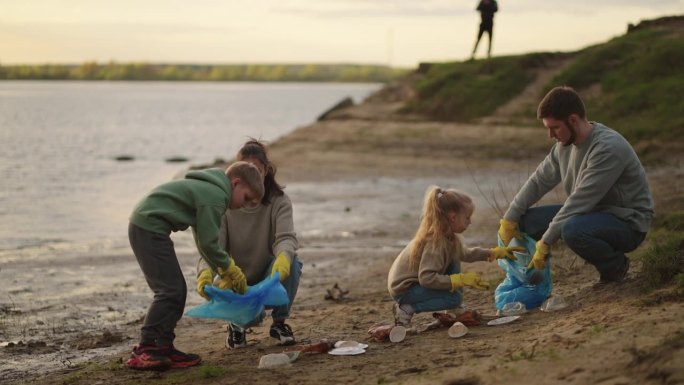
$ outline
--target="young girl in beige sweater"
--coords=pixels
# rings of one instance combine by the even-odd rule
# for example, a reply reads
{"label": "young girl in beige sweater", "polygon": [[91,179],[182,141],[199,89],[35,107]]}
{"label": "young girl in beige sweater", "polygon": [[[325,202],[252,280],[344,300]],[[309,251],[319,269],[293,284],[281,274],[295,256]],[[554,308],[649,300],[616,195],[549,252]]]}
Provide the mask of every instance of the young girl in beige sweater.
{"label": "young girl in beige sweater", "polygon": [[518,247],[498,247],[491,249],[466,247],[460,234],[469,227],[474,209],[474,204],[469,196],[456,190],[430,186],[425,195],[420,225],[413,239],[397,257],[390,269],[388,279],[388,287],[390,294],[395,301],[394,307],[395,323],[404,326],[410,326],[412,314],[452,309],[461,305],[464,285],[481,291],[489,288],[489,284],[474,272],[461,272],[461,262],[492,261],[501,258],[515,259],[512,251],[523,251]]}

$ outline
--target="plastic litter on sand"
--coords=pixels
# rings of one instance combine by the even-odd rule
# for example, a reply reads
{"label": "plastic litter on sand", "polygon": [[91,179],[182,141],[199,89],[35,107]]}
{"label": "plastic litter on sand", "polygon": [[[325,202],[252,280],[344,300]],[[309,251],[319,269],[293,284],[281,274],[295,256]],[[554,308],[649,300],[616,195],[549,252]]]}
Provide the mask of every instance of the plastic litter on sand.
{"label": "plastic litter on sand", "polygon": [[543,312],[550,312],[560,310],[566,308],[568,305],[564,297],[558,295],[554,295],[543,302],[540,308]]}
{"label": "plastic litter on sand", "polygon": [[505,316],[521,315],[527,312],[526,306],[521,302],[516,301],[512,302],[506,303],[500,311],[501,314]]}
{"label": "plastic litter on sand", "polygon": [[260,359],[258,368],[263,369],[275,368],[280,367],[287,367],[291,366],[294,361],[299,357],[300,351],[291,351],[293,352],[277,353],[264,355]]}
{"label": "plastic litter on sand", "polygon": [[448,330],[448,335],[452,338],[458,338],[463,336],[467,334],[468,332],[468,328],[463,323],[459,322],[455,322]]}
{"label": "plastic litter on sand", "polygon": [[358,346],[354,347],[343,347],[335,348],[329,351],[328,354],[335,355],[356,355],[360,354],[365,353],[365,349]]}
{"label": "plastic litter on sand", "polygon": [[338,341],[334,344],[334,348],[351,347],[359,347],[363,349],[364,349],[368,348],[368,344],[360,343],[356,341],[352,341],[340,340],[342,341]]}
{"label": "plastic litter on sand", "polygon": [[492,326],[500,325],[509,323],[514,321],[520,318],[519,314],[514,316],[508,316],[495,319],[488,322],[487,325]]}

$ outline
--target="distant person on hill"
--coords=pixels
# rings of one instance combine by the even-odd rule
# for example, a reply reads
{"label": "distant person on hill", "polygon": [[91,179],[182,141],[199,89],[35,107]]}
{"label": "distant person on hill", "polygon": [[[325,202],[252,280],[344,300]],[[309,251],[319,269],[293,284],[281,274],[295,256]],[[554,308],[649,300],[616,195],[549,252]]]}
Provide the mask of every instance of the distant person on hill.
{"label": "distant person on hill", "polygon": [[388,274],[388,285],[389,293],[395,301],[393,309],[395,324],[409,327],[412,317],[415,313],[454,309],[461,306],[464,286],[480,290],[489,289],[489,283],[481,278],[476,272],[461,272],[461,262],[492,261],[502,258],[515,259],[512,251],[522,251],[523,247],[496,247],[492,249],[466,247],[461,235],[468,227],[474,210],[474,204],[469,196],[456,190],[432,186],[426,191],[419,228],[411,241],[395,259]]}
{"label": "distant person on hill", "polygon": [[[298,242],[294,228],[292,203],[280,184],[275,179],[277,168],[268,158],[265,145],[257,140],[249,140],[238,152],[236,159],[255,165],[263,175],[265,192],[260,204],[255,207],[227,210],[222,218],[219,243],[235,260],[238,265],[242,267],[249,285],[253,285],[278,272],[280,280],[288,294],[290,304],[273,308],[271,314],[273,320],[268,334],[284,345],[290,345],[296,343],[292,329],[286,322],[290,315],[290,310],[298,289],[302,266],[297,256]],[[245,347],[246,343],[245,329],[230,323],[225,346],[231,349]],[[205,260],[200,258],[198,269],[198,290],[213,281],[213,274]],[[264,313],[250,324],[257,325],[262,323]]]}
{"label": "distant person on hill", "polygon": [[246,288],[245,276],[234,260],[219,245],[220,218],[228,207],[236,208],[257,206],[262,197],[264,190],[261,174],[255,166],[246,162],[236,162],[225,170],[216,168],[188,172],[183,179],[168,182],[157,187],[138,203],[130,216],[129,237],[131,246],[149,286],[155,294],[143,323],[140,342],[134,347],[130,358],[126,364],[129,368],[143,370],[162,370],[170,368],[182,368],[197,365],[201,360],[197,354],[187,354],[177,350],[173,344],[175,337],[174,330],[178,320],[182,317],[187,293],[187,287],[170,236],[171,232],[182,231],[191,226],[199,253],[212,269],[220,275],[222,284],[232,287],[236,292],[244,293]]}
{"label": "distant person on hill", "polygon": [[[635,250],[643,241],[654,217],[654,204],[649,188],[645,171],[637,155],[629,143],[617,132],[600,123],[587,120],[584,104],[580,97],[572,88],[563,86],[550,90],[538,106],[537,116],[547,128],[548,136],[556,141],[550,152],[537,168],[514,198],[500,223],[499,235],[506,245],[520,230],[539,242],[529,268],[543,269],[548,258],[550,247],[559,239],[563,239],[570,249],[597,269],[600,277],[599,283],[618,282],[624,280],[629,268],[629,260],[624,253]],[[563,204],[530,207],[561,182],[567,196]]]}
{"label": "distant person on hill", "polygon": [[483,34],[487,32],[489,40],[487,55],[488,59],[491,56],[491,52],[493,35],[493,23],[494,15],[498,10],[498,5],[496,0],[481,0],[477,6],[476,10],[480,12],[481,20],[477,37],[471,56],[471,60],[474,59],[480,40]]}

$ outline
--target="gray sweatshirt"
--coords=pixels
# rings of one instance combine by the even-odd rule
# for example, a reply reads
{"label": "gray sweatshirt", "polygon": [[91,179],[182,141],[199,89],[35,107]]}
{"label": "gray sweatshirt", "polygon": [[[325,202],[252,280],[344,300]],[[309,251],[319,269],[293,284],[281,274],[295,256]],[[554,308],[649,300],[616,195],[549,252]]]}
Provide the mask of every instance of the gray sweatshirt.
{"label": "gray sweatshirt", "polygon": [[435,250],[428,245],[424,248],[417,271],[410,269],[409,260],[410,244],[397,256],[390,269],[388,276],[388,290],[393,297],[406,292],[413,284],[418,283],[423,287],[436,290],[452,290],[451,282],[448,272],[449,266],[453,263],[457,265],[460,272],[460,262],[486,261],[491,253],[490,249],[476,247],[468,248],[464,246],[462,237],[458,235],[460,244],[449,244],[445,250]]}
{"label": "gray sweatshirt", "polygon": [[[247,209],[227,210],[221,221],[221,230],[219,234],[219,245],[228,252],[246,276],[248,284],[252,285],[261,281],[268,272],[267,269],[276,256],[283,252],[291,262],[298,248],[298,243],[294,229],[292,204],[288,196],[285,194],[278,197],[273,197],[270,204],[266,206],[262,204],[253,209]],[[201,258],[198,264],[198,273],[209,267]]]}
{"label": "gray sweatshirt", "polygon": [[633,230],[646,233],[650,227],[654,213],[654,204],[644,169],[631,145],[617,132],[597,122],[591,122],[593,128],[588,138],[580,145],[565,146],[561,143],[556,143],[550,152],[514,198],[504,218],[517,223],[527,209],[534,204],[559,183],[561,183],[568,197],[542,237],[543,242],[552,244],[560,238],[562,226],[566,220],[574,216],[594,212],[609,213],[628,223]]}

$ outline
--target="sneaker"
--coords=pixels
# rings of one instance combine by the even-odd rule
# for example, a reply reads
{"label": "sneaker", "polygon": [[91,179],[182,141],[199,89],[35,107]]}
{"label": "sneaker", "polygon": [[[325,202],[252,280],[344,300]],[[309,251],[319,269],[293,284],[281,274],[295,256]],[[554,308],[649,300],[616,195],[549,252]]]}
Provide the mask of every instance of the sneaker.
{"label": "sneaker", "polygon": [[246,335],[245,330],[233,324],[229,324],[228,330],[228,334],[226,340],[226,347],[229,349],[234,349],[243,348],[247,346],[246,339]]}
{"label": "sneaker", "polygon": [[150,370],[161,371],[166,370],[172,367],[171,359],[161,353],[159,348],[153,343],[148,343],[144,344],[135,345],[129,359],[125,364],[127,368],[138,370]]}
{"label": "sneaker", "polygon": [[295,339],[291,327],[287,324],[283,322],[274,322],[271,326],[269,332],[270,336],[278,340],[283,345],[291,345],[295,344]]}
{"label": "sneaker", "polygon": [[200,364],[201,360],[200,356],[196,354],[189,353],[185,353],[178,350],[172,345],[159,347],[160,353],[164,355],[170,359],[171,363],[171,368],[184,368],[194,366]]}
{"label": "sneaker", "polygon": [[402,309],[398,303],[395,303],[393,307],[393,312],[395,323],[395,325],[400,325],[406,327],[410,327],[411,320],[414,313],[409,313]]}
{"label": "sneaker", "polygon": [[625,261],[621,268],[615,271],[609,273],[601,274],[599,282],[600,284],[611,283],[619,283],[624,281],[627,275],[630,266],[630,262],[628,258],[625,258]]}

